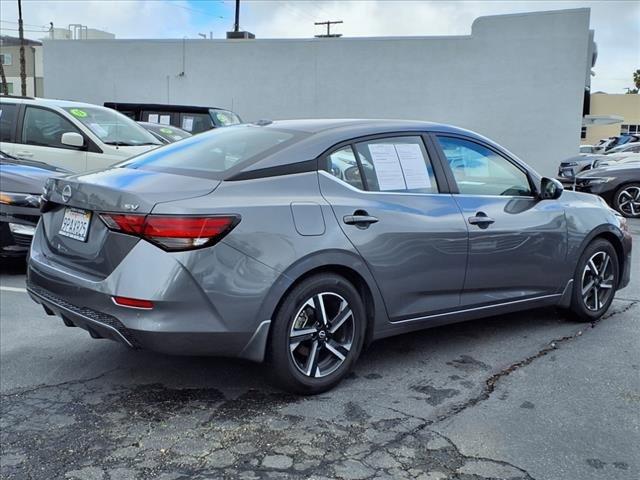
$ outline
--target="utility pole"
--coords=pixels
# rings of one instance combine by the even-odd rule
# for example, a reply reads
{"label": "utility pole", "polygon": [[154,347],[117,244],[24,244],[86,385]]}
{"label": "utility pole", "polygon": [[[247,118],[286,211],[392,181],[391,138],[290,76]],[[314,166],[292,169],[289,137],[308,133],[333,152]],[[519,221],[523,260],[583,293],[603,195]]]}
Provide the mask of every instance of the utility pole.
{"label": "utility pole", "polygon": [[340,20],[341,21],[331,21],[319,22],[315,22],[315,25],[326,25],[327,31],[328,32],[324,35],[317,35],[314,37],[321,38],[337,38],[342,36],[342,34],[331,34],[330,29],[331,25],[340,24],[344,22]]}
{"label": "utility pole", "polygon": [[8,90],[8,86],[3,65],[1,60],[0,62],[0,94],[8,95],[9,94]]}
{"label": "utility pole", "polygon": [[21,0],[18,0],[19,26],[20,50],[20,66],[21,88],[21,94],[24,98],[27,96],[26,73],[26,66],[25,57],[24,42],[23,21],[22,17]]}
{"label": "utility pole", "polygon": [[239,33],[239,26],[240,6],[240,0],[236,0],[235,9],[235,14],[234,29],[233,31],[237,33],[238,31]]}

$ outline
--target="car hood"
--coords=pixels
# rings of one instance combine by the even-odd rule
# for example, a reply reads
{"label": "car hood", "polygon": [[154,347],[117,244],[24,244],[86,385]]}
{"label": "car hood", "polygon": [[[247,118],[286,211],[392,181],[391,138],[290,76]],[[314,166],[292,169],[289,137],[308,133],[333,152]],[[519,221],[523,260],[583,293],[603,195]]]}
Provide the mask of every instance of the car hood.
{"label": "car hood", "polygon": [[612,176],[616,176],[622,174],[628,174],[634,171],[638,172],[638,177],[640,181],[640,163],[629,163],[625,164],[612,165],[594,169],[584,172],[580,173],[575,177],[580,178],[588,178]]}
{"label": "car hood", "polygon": [[42,193],[45,184],[48,178],[53,178],[65,176],[68,172],[57,171],[53,169],[43,168],[31,165],[23,165],[11,163],[1,163],[0,167],[1,189],[8,192],[38,194]]}

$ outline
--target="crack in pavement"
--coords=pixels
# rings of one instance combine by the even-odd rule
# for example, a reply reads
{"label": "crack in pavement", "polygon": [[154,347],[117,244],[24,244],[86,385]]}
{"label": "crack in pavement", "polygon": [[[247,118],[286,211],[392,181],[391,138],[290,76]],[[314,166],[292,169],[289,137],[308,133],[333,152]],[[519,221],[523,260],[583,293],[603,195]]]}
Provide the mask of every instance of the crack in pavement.
{"label": "crack in pavement", "polygon": [[469,408],[473,407],[490,398],[498,383],[501,379],[510,375],[516,371],[531,364],[536,360],[547,355],[561,346],[583,335],[585,330],[589,329],[592,330],[601,322],[608,319],[626,312],[640,302],[632,302],[622,309],[608,313],[599,319],[586,325],[585,328],[578,330],[572,334],[552,340],[548,345],[535,353],[504,368],[495,373],[484,381],[483,389],[480,393],[464,402],[460,403],[448,408],[445,413],[437,416],[434,423],[439,423],[447,420],[459,414]]}

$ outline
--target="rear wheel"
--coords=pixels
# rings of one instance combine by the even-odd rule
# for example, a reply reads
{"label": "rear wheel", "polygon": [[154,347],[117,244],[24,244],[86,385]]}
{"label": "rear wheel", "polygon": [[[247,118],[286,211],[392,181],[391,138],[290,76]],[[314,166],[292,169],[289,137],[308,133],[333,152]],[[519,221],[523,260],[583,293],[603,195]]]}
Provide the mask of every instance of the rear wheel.
{"label": "rear wheel", "polygon": [[616,250],[609,241],[602,239],[597,239],[587,246],[580,259],[574,278],[572,302],[569,311],[571,318],[580,321],[594,321],[598,319],[605,313],[612,303],[618,283],[619,275],[619,265]]}
{"label": "rear wheel", "polygon": [[272,373],[280,386],[286,390],[296,393],[307,394],[316,394],[327,390],[339,383],[349,371],[357,359],[362,348],[366,326],[366,318],[364,305],[359,293],[352,284],[342,277],[334,274],[320,274],[305,279],[290,291],[284,299],[275,319],[269,345],[269,361]]}
{"label": "rear wheel", "polygon": [[614,204],[615,209],[624,216],[630,218],[640,218],[640,183],[634,183],[632,184],[624,185],[615,193]]}

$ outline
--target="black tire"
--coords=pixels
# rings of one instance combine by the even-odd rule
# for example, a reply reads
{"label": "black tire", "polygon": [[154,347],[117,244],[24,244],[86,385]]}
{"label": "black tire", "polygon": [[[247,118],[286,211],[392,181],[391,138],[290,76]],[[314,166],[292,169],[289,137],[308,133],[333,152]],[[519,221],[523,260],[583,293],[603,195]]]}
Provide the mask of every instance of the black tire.
{"label": "black tire", "polygon": [[[277,384],[286,391],[305,395],[316,394],[329,390],[339,383],[348,373],[358,358],[363,346],[367,324],[364,303],[357,289],[347,279],[335,274],[323,273],[306,278],[289,291],[281,303],[272,326],[267,354],[267,361],[270,372]],[[321,322],[323,308],[326,312],[325,317],[329,322]],[[318,297],[324,306],[318,308]],[[330,332],[334,326],[339,326],[334,332]],[[347,303],[345,308],[343,301]]]}
{"label": "black tire", "polygon": [[[596,239],[588,245],[580,257],[573,280],[573,288],[571,304],[567,311],[569,319],[582,322],[593,322],[599,319],[608,309],[613,301],[619,280],[619,267],[618,256],[615,249],[611,243],[604,239]],[[610,258],[607,263],[606,257]],[[593,266],[589,265],[591,260]],[[593,282],[593,286],[588,288]]]}
{"label": "black tire", "polygon": [[621,186],[616,192],[613,199],[614,208],[623,216],[629,218],[640,218],[640,183],[632,183]]}

